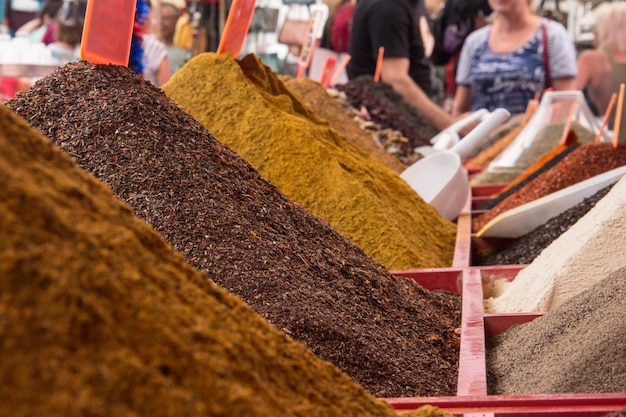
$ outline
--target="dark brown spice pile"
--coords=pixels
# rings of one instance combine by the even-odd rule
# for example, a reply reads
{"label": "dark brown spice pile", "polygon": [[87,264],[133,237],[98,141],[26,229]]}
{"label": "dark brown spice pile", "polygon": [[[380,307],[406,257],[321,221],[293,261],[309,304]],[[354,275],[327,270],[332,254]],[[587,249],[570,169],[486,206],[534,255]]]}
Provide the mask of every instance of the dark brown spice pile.
{"label": "dark brown spice pile", "polygon": [[459,337],[454,331],[460,324],[460,296],[445,292],[429,292],[408,279],[395,277],[326,223],[290,201],[246,162],[216,139],[194,119],[178,107],[158,89],[124,67],[93,65],[78,61],[63,67],[19,94],[6,104],[76,159],[79,165],[105,182],[147,222],[156,228],[174,248],[182,252],[190,263],[208,274],[215,282],[241,297],[275,326],[308,346],[318,356],[333,363],[375,395],[385,397],[456,395]]}
{"label": "dark brown spice pile", "polygon": [[431,145],[429,140],[437,134],[436,130],[425,122],[422,117],[418,115],[415,109],[409,104],[388,84],[381,82],[375,83],[372,76],[361,76],[344,84],[336,85],[336,89],[346,94],[349,103],[356,108],[365,107],[374,121],[384,126],[401,131],[409,140],[410,145],[414,148]]}
{"label": "dark brown spice pile", "polygon": [[590,210],[612,189],[612,185],[602,189],[569,209],[554,217],[532,231],[512,241],[502,245],[498,250],[485,253],[476,254],[472,259],[474,266],[493,265],[522,265],[529,264],[547,247],[555,240],[564,233]]}

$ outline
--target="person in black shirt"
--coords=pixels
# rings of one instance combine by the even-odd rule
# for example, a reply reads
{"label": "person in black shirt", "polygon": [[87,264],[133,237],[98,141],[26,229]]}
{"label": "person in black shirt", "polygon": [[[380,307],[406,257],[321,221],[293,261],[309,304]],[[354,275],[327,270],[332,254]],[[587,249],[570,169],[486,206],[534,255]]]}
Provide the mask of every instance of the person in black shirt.
{"label": "person in black shirt", "polygon": [[426,19],[426,11],[422,0],[359,0],[353,18],[348,52],[351,58],[346,68],[349,80],[365,74],[374,75],[377,61],[379,47],[383,47],[384,51],[380,75],[382,81],[390,85],[408,101],[427,120],[436,128],[442,130],[454,122],[454,118],[442,108],[430,99],[431,93],[431,68],[426,53],[420,30],[420,20]]}

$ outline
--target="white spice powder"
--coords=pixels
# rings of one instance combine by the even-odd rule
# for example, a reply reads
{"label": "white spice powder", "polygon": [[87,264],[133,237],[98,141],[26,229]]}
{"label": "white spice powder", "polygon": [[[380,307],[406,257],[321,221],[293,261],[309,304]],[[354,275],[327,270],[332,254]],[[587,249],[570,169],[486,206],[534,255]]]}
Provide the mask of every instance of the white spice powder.
{"label": "white spice powder", "polygon": [[524,312],[547,312],[588,288],[603,278],[626,265],[624,250],[626,246],[626,178],[622,178],[602,200],[568,230],[543,250],[534,261],[518,273],[514,280],[498,282],[484,302],[485,313]]}

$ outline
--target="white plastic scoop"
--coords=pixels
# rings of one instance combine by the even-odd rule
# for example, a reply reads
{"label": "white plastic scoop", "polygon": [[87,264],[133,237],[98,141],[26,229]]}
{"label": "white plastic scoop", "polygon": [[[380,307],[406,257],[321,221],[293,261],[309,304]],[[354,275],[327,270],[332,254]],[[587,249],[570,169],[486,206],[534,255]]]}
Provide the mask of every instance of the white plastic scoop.
{"label": "white plastic scoop", "polygon": [[403,171],[400,175],[421,198],[436,209],[441,216],[449,220],[455,220],[466,202],[469,191],[469,183],[467,170],[463,166],[462,161],[498,127],[510,117],[510,113],[505,109],[497,109],[482,118],[481,122],[464,137],[448,149],[444,150],[431,149],[427,156],[419,160]]}

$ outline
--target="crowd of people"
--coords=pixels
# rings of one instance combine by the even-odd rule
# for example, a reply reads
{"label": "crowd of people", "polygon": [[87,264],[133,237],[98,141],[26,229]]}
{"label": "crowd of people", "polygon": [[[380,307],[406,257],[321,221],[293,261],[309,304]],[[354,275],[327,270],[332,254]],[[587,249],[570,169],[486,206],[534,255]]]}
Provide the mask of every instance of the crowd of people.
{"label": "crowd of people", "polygon": [[[433,0],[360,0],[343,2],[327,26],[348,28],[348,32],[337,29],[328,31],[330,47],[339,50],[335,45],[344,46],[351,57],[346,71],[350,80],[365,74],[374,75],[382,46],[383,55],[379,79],[389,84],[437,128],[444,129],[469,113],[482,108],[489,110],[504,108],[515,114],[523,113],[529,101],[549,88],[553,90],[580,90],[585,92],[598,116],[603,116],[611,96],[626,79],[626,1],[605,1],[593,10],[595,18],[595,48],[579,53],[571,36],[563,24],[540,15],[535,0],[453,0],[441,1],[433,7]],[[432,83],[432,73],[437,66],[445,66],[444,85],[450,97],[450,104],[436,100]],[[436,45],[429,47],[429,37],[424,35],[422,21],[427,20]],[[342,8],[350,7],[349,23],[339,16]]]}
{"label": "crowd of people", "polygon": [[[45,45],[47,59],[41,63],[58,66],[81,59],[80,50],[87,5],[87,0],[12,0],[5,3],[3,12],[4,26],[12,38],[28,39],[29,44],[34,46]],[[143,77],[159,86],[163,85],[190,57],[190,51],[176,44],[174,40],[177,23],[184,14],[186,4],[184,0],[139,0],[137,8],[143,2],[149,13],[140,21],[141,67]]]}
{"label": "crowd of people", "polygon": [[[595,47],[579,53],[570,34],[562,23],[541,16],[537,10],[537,0],[324,0],[330,11],[321,45],[337,52],[351,55],[346,70],[349,80],[364,75],[374,75],[378,67],[381,80],[389,84],[437,129],[444,129],[467,114],[482,108],[489,110],[504,108],[515,114],[524,112],[529,101],[547,89],[584,91],[592,107],[599,116],[603,115],[612,95],[626,79],[626,1],[604,1],[595,8]],[[87,0],[8,0],[2,14],[11,36],[26,38],[32,43],[44,44],[55,64],[60,65],[78,59]],[[157,86],[163,85],[192,55],[189,42],[190,22],[185,0],[138,0],[148,5],[148,15],[141,23],[142,60],[141,73]],[[444,99],[435,91],[433,71],[443,68]],[[382,62],[378,62],[382,50]]]}

